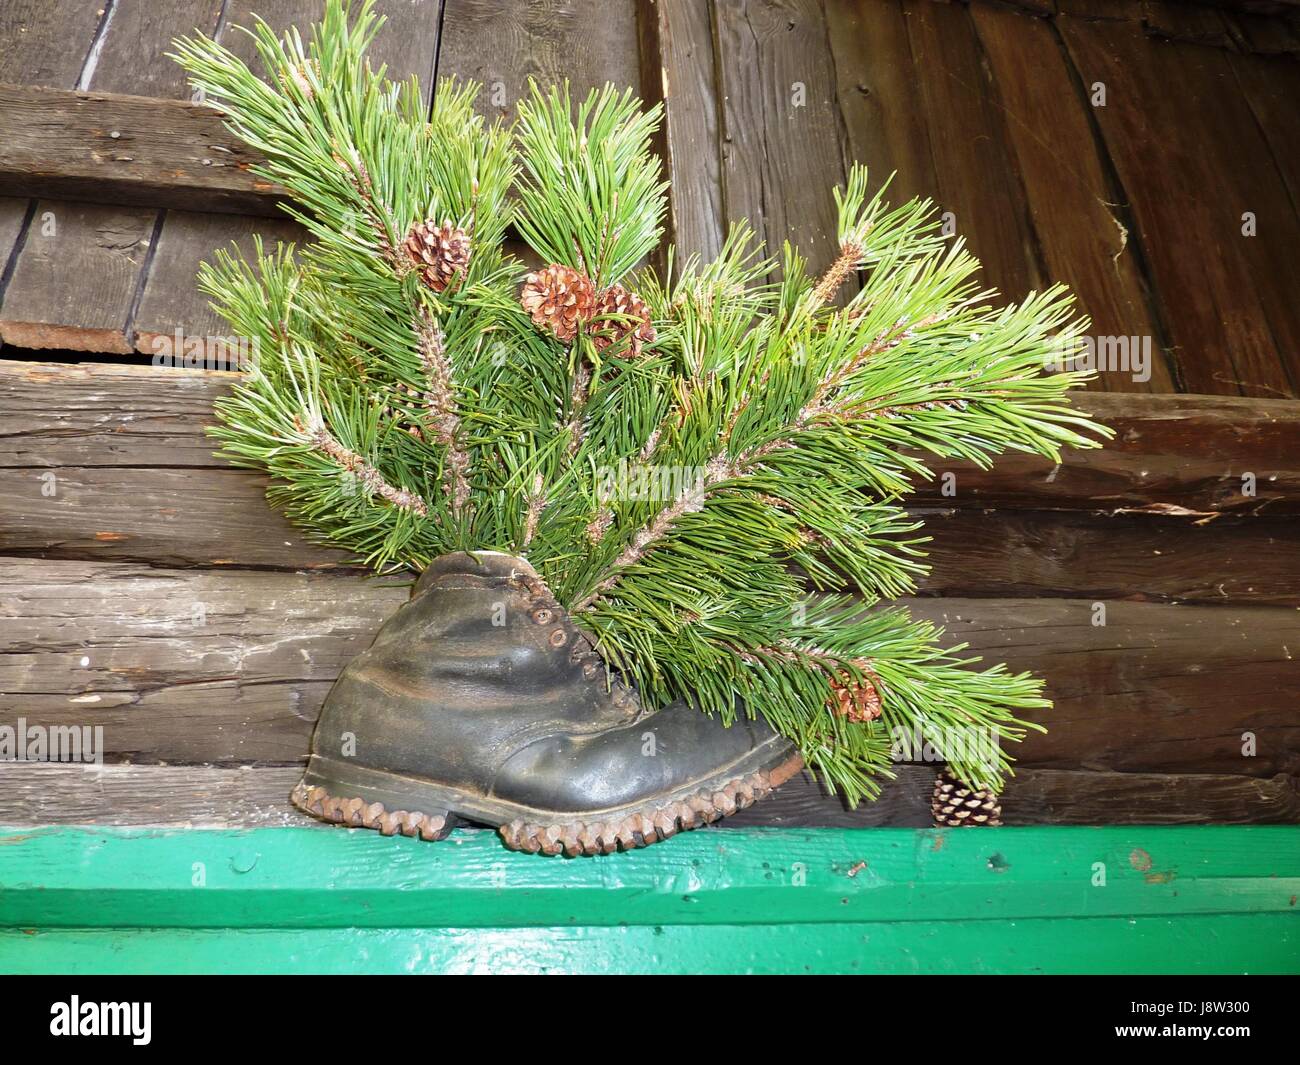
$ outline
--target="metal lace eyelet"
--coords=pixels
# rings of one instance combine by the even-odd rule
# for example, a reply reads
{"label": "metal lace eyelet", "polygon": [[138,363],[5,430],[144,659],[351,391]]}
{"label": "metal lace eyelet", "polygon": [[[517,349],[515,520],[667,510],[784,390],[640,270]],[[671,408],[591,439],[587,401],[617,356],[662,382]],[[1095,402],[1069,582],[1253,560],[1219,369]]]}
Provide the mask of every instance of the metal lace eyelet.
{"label": "metal lace eyelet", "polygon": [[553,618],[553,612],[546,608],[540,608],[532,612],[531,616],[534,622],[540,625],[544,625],[550,623]]}
{"label": "metal lace eyelet", "polygon": [[558,648],[564,646],[567,642],[568,638],[563,629],[556,629],[551,632],[549,639],[551,646]]}

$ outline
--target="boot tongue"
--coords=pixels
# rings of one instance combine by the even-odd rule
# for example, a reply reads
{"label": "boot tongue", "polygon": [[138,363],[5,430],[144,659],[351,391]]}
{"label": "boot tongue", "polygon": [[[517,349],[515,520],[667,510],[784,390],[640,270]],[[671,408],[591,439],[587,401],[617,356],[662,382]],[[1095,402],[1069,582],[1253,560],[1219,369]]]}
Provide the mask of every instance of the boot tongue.
{"label": "boot tongue", "polygon": [[454,552],[439,556],[432,561],[418,580],[413,595],[419,595],[442,577],[466,575],[482,578],[508,580],[522,578],[536,581],[541,580],[531,565],[522,557],[502,552],[490,551]]}

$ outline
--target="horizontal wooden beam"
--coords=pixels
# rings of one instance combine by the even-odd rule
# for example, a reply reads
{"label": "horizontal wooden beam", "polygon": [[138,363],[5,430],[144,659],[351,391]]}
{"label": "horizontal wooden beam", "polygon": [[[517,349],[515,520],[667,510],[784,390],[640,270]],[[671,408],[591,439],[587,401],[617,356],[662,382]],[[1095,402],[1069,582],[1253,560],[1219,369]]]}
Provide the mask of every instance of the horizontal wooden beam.
{"label": "horizontal wooden beam", "polygon": [[[0,713],[47,725],[102,725],[105,757],[111,761],[190,763],[297,763],[305,759],[315,718],[334,679],[410,594],[403,584],[344,573],[171,569],[161,566],[12,558],[0,570]],[[1295,655],[1300,646],[1300,614],[1293,608],[1171,605],[1121,601],[932,598],[905,601],[915,615],[945,627],[947,644],[967,643],[972,653],[1042,675],[1056,706],[1038,717],[1048,729],[1008,751],[1026,768],[1201,773],[1266,777],[1300,771],[1300,723],[1295,719]]]}
{"label": "horizontal wooden beam", "polygon": [[0,194],[230,213],[277,216],[284,191],[250,172],[262,159],[224,128],[220,114],[212,108],[181,101],[0,83]]}
{"label": "horizontal wooden beam", "polygon": [[[115,763],[93,766],[52,763],[9,763],[0,770],[0,824],[25,827],[58,824],[206,828],[304,827],[316,824],[289,804],[289,793],[301,777],[301,765],[268,766],[153,765]],[[1163,774],[1021,768],[1008,783],[1002,797],[1003,822],[1009,826],[1050,825],[1300,824],[1300,799],[1295,778],[1281,773],[1269,779],[1225,774]],[[899,765],[896,779],[883,783],[881,797],[849,810],[839,798],[831,797],[805,773],[788,782],[762,802],[716,823],[718,828],[886,827],[928,827],[932,824],[931,799],[938,765]]]}
{"label": "horizontal wooden beam", "polygon": [[[1000,456],[992,470],[981,470],[964,461],[931,460],[935,481],[919,485],[913,502],[948,508],[999,506],[1146,514],[1198,520],[1228,514],[1300,514],[1300,402],[1239,397],[1089,393],[1076,396],[1076,405],[1113,429],[1116,437],[1099,449],[1066,451],[1059,466],[1041,457],[1016,453]],[[0,468],[34,470],[116,468],[225,468],[205,433],[214,400],[227,393],[238,377],[230,372],[89,364],[71,365],[0,361]],[[946,488],[942,473],[954,474]]]}

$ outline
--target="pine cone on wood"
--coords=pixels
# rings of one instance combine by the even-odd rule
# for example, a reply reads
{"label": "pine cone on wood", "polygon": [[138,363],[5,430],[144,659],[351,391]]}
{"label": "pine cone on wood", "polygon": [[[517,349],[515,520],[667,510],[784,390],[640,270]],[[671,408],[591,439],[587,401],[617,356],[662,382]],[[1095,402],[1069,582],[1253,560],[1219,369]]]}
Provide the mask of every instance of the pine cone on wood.
{"label": "pine cone on wood", "polygon": [[413,226],[405,241],[406,251],[420,272],[425,283],[436,292],[442,292],[450,285],[457,275],[467,268],[471,252],[471,239],[468,233],[447,220],[439,227],[431,220]]}
{"label": "pine cone on wood", "polygon": [[828,704],[835,715],[856,723],[866,723],[879,717],[884,709],[878,687],[879,679],[866,668],[867,662],[855,662],[862,674],[860,681],[845,673],[832,681],[832,694]]}
{"label": "pine cone on wood", "polygon": [[589,332],[596,350],[602,353],[611,346],[627,341],[627,352],[634,357],[639,356],[643,344],[653,343],[656,338],[649,307],[641,298],[620,285],[613,285],[600,294],[595,307],[595,323]]}
{"label": "pine cone on wood", "polygon": [[522,306],[537,327],[564,342],[573,341],[579,327],[591,319],[595,309],[596,295],[590,280],[580,272],[561,264],[551,264],[538,271],[528,274],[520,297]]}
{"label": "pine cone on wood", "polygon": [[932,803],[933,820],[936,827],[966,827],[987,826],[996,827],[1001,825],[1001,809],[999,797],[989,790],[970,788],[946,770],[940,773],[936,781]]}

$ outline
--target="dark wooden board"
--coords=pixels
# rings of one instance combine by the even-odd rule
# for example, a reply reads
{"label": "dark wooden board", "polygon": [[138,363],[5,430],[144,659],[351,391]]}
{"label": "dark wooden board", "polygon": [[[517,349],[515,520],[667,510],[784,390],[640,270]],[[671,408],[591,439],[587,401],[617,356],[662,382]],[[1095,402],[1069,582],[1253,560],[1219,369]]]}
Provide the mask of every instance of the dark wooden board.
{"label": "dark wooden board", "polygon": [[283,198],[275,186],[249,173],[249,168],[261,159],[225,130],[216,110],[184,100],[163,100],[139,96],[0,85],[0,137],[6,143],[0,175],[0,193],[14,195],[42,194],[62,198],[92,198],[97,202],[275,215]]}
{"label": "dark wooden board", "polygon": [[[296,761],[305,756],[307,736],[330,683],[409,593],[396,583],[340,573],[178,570],[146,565],[10,559],[0,574],[1,709],[44,724],[102,725],[110,761],[231,763]],[[1300,643],[1300,616],[1294,608],[1187,606],[1112,601],[1105,604],[1105,626],[1094,625],[1095,603],[1069,599],[922,599],[909,602],[914,614],[945,626],[947,643],[967,642],[975,653],[1044,675],[1057,706],[1042,718],[1052,731],[1033,735],[1013,753],[1026,767],[1268,776],[1300,770],[1300,723],[1294,713],[1300,682],[1292,655]],[[1242,757],[1245,732],[1257,736],[1257,755]]]}
{"label": "dark wooden board", "polygon": [[[1190,392],[1280,397],[1297,394],[1289,367],[1300,350],[1300,306],[1286,257],[1300,239],[1300,223],[1258,124],[1236,82],[1226,53],[1222,49],[1148,38],[1136,23],[1063,15],[1056,19],[1084,85],[1105,82],[1108,105],[1094,110],[1137,224],[1137,233],[1152,274],[1181,380]],[[1256,237],[1242,236],[1242,213],[1253,210],[1260,224]]]}
{"label": "dark wooden board", "polygon": [[[1112,601],[1103,604],[1105,625],[1095,625],[1098,603],[1074,599],[986,600],[944,598],[912,601],[913,613],[944,626],[947,642],[966,642],[989,662],[1001,661],[1044,677],[1055,707],[1041,717],[1050,732],[1030,735],[1013,753],[1023,764],[1036,767],[1105,769],[1132,772],[1202,772],[1264,776],[1300,770],[1300,673],[1295,660],[1300,614],[1290,607],[1231,607]],[[1258,750],[1252,758],[1242,755],[1247,733],[1257,736]]]}
{"label": "dark wooden board", "polygon": [[666,108],[664,128],[659,145],[670,187],[670,240],[675,244],[679,258],[696,253],[707,261],[714,257],[722,245],[726,230],[722,199],[717,78],[712,42],[710,5],[695,0],[640,0],[642,84],[647,93],[657,81]]}
{"label": "dark wooden board", "polygon": [[843,123],[848,158],[866,164],[874,182],[892,177],[890,200],[900,203],[915,198],[938,199],[939,190],[930,138],[930,125],[924,120],[920,87],[901,0],[886,0],[864,4],[854,0],[825,0],[830,52],[836,76],[837,98]]}
{"label": "dark wooden board", "polygon": [[[189,828],[240,828],[320,825],[291,806],[287,796],[300,777],[300,766],[231,767],[110,764],[92,768],[59,764],[7,763],[0,765],[0,824],[17,827],[62,824],[128,825]],[[1268,779],[1213,775],[1122,774],[1076,771],[1023,770],[1008,783],[1003,799],[1003,817],[1006,824],[1193,824],[1296,823],[1300,818],[1300,804],[1294,779],[1283,775]],[[750,827],[928,827],[931,823],[930,800],[936,769],[928,766],[899,766],[897,780],[883,782],[881,798],[851,811],[804,775],[792,779],[759,804],[716,823],[712,831]]]}
{"label": "dark wooden board", "polygon": [[1300,524],[1292,518],[1224,518],[1201,525],[1183,518],[1140,514],[1105,515],[1086,512],[913,508],[913,515],[925,522],[924,533],[933,539],[925,547],[932,572],[919,583],[922,594],[954,596],[1065,596],[1083,598],[1300,606]]}
{"label": "dark wooden board", "polygon": [[128,321],[140,274],[155,235],[154,214],[125,207],[106,207],[89,203],[43,200],[38,203],[0,307],[0,342],[28,349],[69,349],[96,352],[129,353]]}
{"label": "dark wooden board", "polygon": [[[1285,519],[1296,512],[1300,486],[1300,413],[1287,402],[1232,398],[1150,397],[1092,394],[1086,404],[1119,434],[1105,450],[1068,453],[1060,470],[1046,461],[1007,455],[994,471],[958,470],[953,497],[942,496],[942,483],[922,486],[913,505],[959,510],[961,517],[935,520],[935,590],[1048,594],[1119,594],[1214,601],[1222,595],[1289,603],[1294,592]],[[303,536],[263,504],[264,479],[217,459],[203,426],[211,423],[211,404],[234,382],[232,375],[168,369],[0,362],[0,548],[11,553],[41,553],[74,558],[156,560],[178,565],[339,566],[345,556],[307,545]],[[988,507],[1064,512],[1059,521],[1050,516],[982,515]],[[1243,496],[1242,472],[1255,473],[1257,495]],[[975,568],[962,555],[963,540],[985,561]],[[1107,550],[1107,533],[1124,536],[1123,543]],[[1268,520],[1261,526],[1246,524],[1255,511]],[[1112,514],[1089,525],[1090,514]]]}
{"label": "dark wooden board", "polygon": [[[211,181],[217,171],[233,172],[243,146],[213,125],[214,114],[176,101],[31,88],[0,89],[0,142],[6,143],[4,173],[0,181],[34,182],[42,196],[84,197],[95,202],[49,206],[58,219],[58,230],[47,242],[41,212],[33,219],[0,311],[0,331],[6,342],[33,348],[56,347],[125,353],[134,347],[134,317],[162,222],[152,174],[186,174],[190,184]],[[181,97],[188,95],[183,72],[166,56],[171,40],[179,33],[215,29],[221,6],[216,0],[189,0],[160,5],[138,0],[120,0],[111,8],[79,85],[111,92]],[[121,204],[146,204],[135,211]]]}
{"label": "dark wooden board", "polygon": [[[787,239],[807,258],[811,274],[820,274],[838,254],[833,188],[845,182],[845,170],[837,110],[835,77],[830,65],[826,22],[819,0],[739,0],[714,6],[715,53],[720,91],[723,206],[728,223],[746,218],[776,256]],[[851,279],[841,298],[857,288]]]}
{"label": "dark wooden board", "polygon": [[85,0],[5,0],[0,9],[0,82],[72,88],[76,85],[100,26],[105,10],[104,4]]}
{"label": "dark wooden board", "polygon": [[[1288,402],[1233,397],[1137,396],[1098,393],[1080,397],[1079,405],[1115,430],[1115,438],[1099,449],[1066,452],[1059,470],[1049,460],[1015,453],[1002,456],[988,472],[954,462],[933,462],[934,470],[956,472],[953,497],[942,495],[942,484],[921,485],[915,503],[959,507],[1009,506],[1027,509],[1136,510],[1198,518],[1219,512],[1277,516],[1300,512],[1300,409]],[[166,446],[187,465],[225,466],[212,456],[202,428],[213,403],[235,380],[221,373],[177,372],[87,364],[63,367],[10,361],[0,365],[0,395],[4,395],[7,431],[0,439],[0,467],[169,466],[165,453],[158,450],[158,428],[140,433],[134,416],[146,411],[154,426],[166,426]],[[1256,495],[1243,495],[1243,473],[1256,475]]]}
{"label": "dark wooden board", "polygon": [[954,214],[956,233],[965,237],[973,253],[982,261],[982,282],[997,288],[1008,301],[1018,300],[1031,289],[1041,289],[1044,276],[1042,259],[1024,191],[1013,158],[1005,117],[998,98],[999,89],[991,77],[968,8],[922,0],[906,0],[904,7],[919,85],[923,116],[931,130],[930,140],[938,186],[940,210]]}
{"label": "dark wooden board", "polygon": [[1021,770],[1007,785],[1002,802],[1005,825],[1056,824],[1107,825],[1120,824],[1300,824],[1300,795],[1294,775],[1281,774],[1268,778],[1205,774],[1100,773],[1083,771]]}
{"label": "dark wooden board", "polygon": [[1091,318],[1090,336],[1150,338],[1149,381],[1137,381],[1134,373],[1104,366],[1091,387],[1109,391],[1176,392],[1162,345],[1163,335],[1151,311],[1145,277],[1128,238],[1133,223],[1113,184],[1095,139],[1083,89],[1058,44],[1057,32],[1048,21],[978,2],[970,8],[999,95],[1020,178],[1024,187],[1049,280],[1068,283],[1078,300],[1079,310]]}
{"label": "dark wooden board", "polygon": [[[279,196],[265,196],[255,213],[272,217],[244,217],[173,210],[165,212],[156,252],[133,323],[135,347],[146,354],[174,351],[178,334],[187,352],[202,349],[211,366],[228,366],[227,327],[209,307],[207,297],[197,290],[196,279],[200,263],[211,260],[217,250],[237,246],[243,255],[252,255],[254,234],[260,234],[270,248],[279,241],[303,243],[307,233],[279,209]],[[370,50],[376,64],[386,64],[390,78],[418,75],[428,100],[436,54],[441,0],[413,0],[398,6],[386,5],[380,10],[387,18]],[[280,33],[295,25],[304,32],[323,12],[323,0],[240,0],[225,7],[225,15],[216,31],[219,41],[259,71],[252,38],[235,27],[252,26],[255,13]],[[266,183],[255,183],[255,192]]]}
{"label": "dark wooden board", "polygon": [[636,0],[535,0],[526,4],[507,0],[446,0],[438,65],[439,77],[453,76],[479,83],[478,109],[487,116],[510,120],[520,99],[527,95],[529,78],[535,78],[543,88],[567,79],[574,97],[580,101],[592,89],[608,83],[640,91]]}
{"label": "dark wooden board", "polygon": [[[931,574],[920,583],[923,594],[973,596],[1073,596],[1223,603],[1297,604],[1300,600],[1300,573],[1295,564],[1300,536],[1293,520],[1231,519],[1199,526],[1184,518],[1141,515],[1106,516],[1071,511],[1043,512],[922,509]],[[37,554],[51,558],[142,561],[181,566],[255,566],[282,569],[351,569],[347,554],[315,545],[264,502],[265,480],[245,471],[204,466],[189,468],[178,465],[166,468],[98,467],[11,467],[0,472],[5,499],[0,506],[0,547],[9,554]],[[105,457],[121,453],[106,425]],[[163,451],[171,437],[164,426],[155,448]]]}

